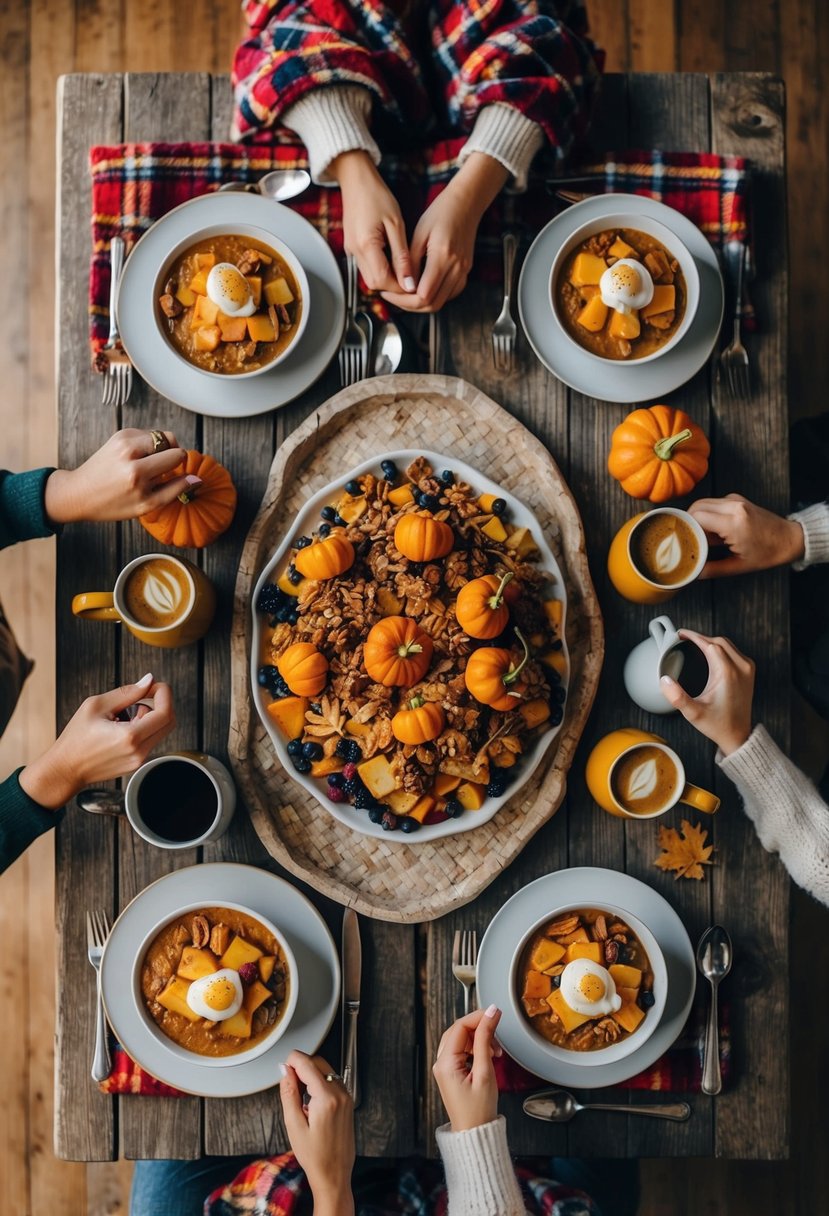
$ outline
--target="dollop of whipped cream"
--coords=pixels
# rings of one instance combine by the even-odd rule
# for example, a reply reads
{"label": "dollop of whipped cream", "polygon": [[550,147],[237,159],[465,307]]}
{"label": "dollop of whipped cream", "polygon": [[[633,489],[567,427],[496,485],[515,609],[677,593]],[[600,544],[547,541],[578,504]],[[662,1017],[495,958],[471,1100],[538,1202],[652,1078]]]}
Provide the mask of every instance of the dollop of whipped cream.
{"label": "dollop of whipped cream", "polygon": [[654,563],[656,571],[661,574],[669,574],[677,568],[682,559],[682,548],[676,532],[672,531],[664,537],[657,547],[654,556]]}
{"label": "dollop of whipped cream", "polygon": [[162,571],[154,571],[147,574],[143,589],[143,596],[148,606],[156,613],[161,616],[175,617],[182,609],[185,597],[180,583],[175,577]]}

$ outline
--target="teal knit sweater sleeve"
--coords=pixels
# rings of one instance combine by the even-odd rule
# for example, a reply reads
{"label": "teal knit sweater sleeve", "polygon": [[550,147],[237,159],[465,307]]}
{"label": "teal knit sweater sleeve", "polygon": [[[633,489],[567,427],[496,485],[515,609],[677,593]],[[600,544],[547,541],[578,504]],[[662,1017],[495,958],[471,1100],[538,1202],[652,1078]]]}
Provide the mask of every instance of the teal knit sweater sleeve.
{"label": "teal knit sweater sleeve", "polygon": [[21,787],[19,781],[20,768],[0,784],[0,873],[11,865],[37,837],[54,827],[64,815],[64,809],[56,811],[46,809],[30,798]]}
{"label": "teal knit sweater sleeve", "polygon": [[46,517],[44,499],[46,482],[54,468],[44,468],[15,474],[0,469],[0,549],[9,546],[19,541],[50,536],[57,530]]}

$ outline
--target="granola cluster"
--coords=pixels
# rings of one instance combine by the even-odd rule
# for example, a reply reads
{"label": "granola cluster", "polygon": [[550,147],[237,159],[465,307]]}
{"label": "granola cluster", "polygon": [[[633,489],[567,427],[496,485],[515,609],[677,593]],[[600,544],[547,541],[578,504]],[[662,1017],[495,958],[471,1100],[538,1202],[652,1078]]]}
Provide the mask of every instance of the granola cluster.
{"label": "granola cluster", "polygon": [[[413,831],[422,823],[438,822],[465,809],[455,792],[465,782],[481,787],[486,797],[504,794],[523,752],[537,733],[559,723],[563,715],[565,662],[557,626],[545,608],[544,591],[552,576],[538,567],[539,552],[527,529],[511,525],[505,501],[478,494],[449,470],[438,473],[420,456],[402,474],[387,460],[380,478],[369,472],[347,483],[341,498],[323,509],[317,539],[339,528],[355,549],[353,565],[339,576],[322,579],[303,578],[293,563],[311,538],[297,537],[276,585],[265,586],[257,606],[271,616],[266,665],[259,678],[277,699],[291,692],[276,673],[281,656],[297,642],[312,643],[328,660],[327,683],[304,711],[301,735],[292,740],[294,765],[299,771],[327,777],[331,799],[343,802],[342,791],[385,827]],[[406,688],[376,682],[365,669],[364,647],[370,628],[387,616],[412,618],[433,643],[432,661],[421,680]],[[514,707],[502,712],[482,704],[467,690],[464,673],[469,655],[481,645],[508,647],[518,663],[522,656],[516,626],[531,647]],[[486,574],[500,577],[511,574],[510,621],[502,636],[483,643],[467,635],[456,616],[456,595],[467,582]],[[453,550],[443,557],[419,563],[403,555],[394,544],[395,527],[404,515],[420,512],[450,525],[454,536]],[[416,698],[441,705],[445,725],[436,739],[416,745],[399,742],[391,731],[393,714]],[[397,788],[387,795],[376,796],[360,767],[381,753],[387,757]],[[541,715],[522,712],[529,703],[544,704]],[[432,803],[414,811],[420,798],[432,799]]]}

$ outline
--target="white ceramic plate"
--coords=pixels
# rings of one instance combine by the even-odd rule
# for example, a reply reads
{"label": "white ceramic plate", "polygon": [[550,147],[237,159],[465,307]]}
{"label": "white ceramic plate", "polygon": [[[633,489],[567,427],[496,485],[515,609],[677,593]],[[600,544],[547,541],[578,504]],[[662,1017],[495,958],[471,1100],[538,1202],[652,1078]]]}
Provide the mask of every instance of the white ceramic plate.
{"label": "white ceramic plate", "polygon": [[[495,1004],[503,1011],[497,1034],[506,1052],[532,1073],[548,1081],[571,1087],[592,1088],[618,1085],[654,1063],[677,1039],[691,1010],[696,984],[696,967],[693,947],[679,916],[661,895],[635,878],[612,870],[584,866],[546,874],[520,890],[502,907],[491,922],[482,941],[477,963],[477,990],[479,1007]],[[527,1020],[513,1006],[510,994],[510,965],[515,949],[530,927],[555,908],[568,906],[601,907],[605,903],[627,909],[648,927],[662,949],[668,976],[666,1006],[660,1023],[643,1045],[621,1060],[587,1067],[554,1060]]]}
{"label": "white ceramic plate", "polygon": [[[343,282],[336,260],[325,240],[307,220],[287,207],[258,195],[230,192],[204,195],[178,206],[154,223],[138,242],[126,262],[119,289],[117,313],[123,344],[140,375],[159,393],[185,408],[204,415],[223,417],[243,417],[267,412],[291,401],[316,382],[338,350],[343,331],[345,314]],[[288,246],[303,265],[309,284],[310,304],[306,329],[284,361],[260,375],[247,378],[206,375],[178,355],[156,325],[157,306],[155,295],[158,273],[178,244],[205,228],[221,225],[232,233],[236,224],[250,224],[270,232]]]}
{"label": "white ceramic plate", "polygon": [[279,546],[262,571],[254,587],[251,604],[254,644],[251,655],[251,683],[253,700],[282,766],[289,775],[317,798],[323,808],[348,827],[391,843],[419,844],[473,829],[488,821],[529,779],[564,722],[545,731],[522,757],[517,778],[500,798],[487,798],[479,811],[466,811],[458,818],[423,827],[410,835],[385,832],[379,824],[373,824],[364,810],[358,810],[347,803],[333,804],[326,796],[326,781],[298,773],[290,762],[284,738],[266,711],[271,696],[258,685],[259,643],[265,618],[255,607],[259,592],[264,583],[271,581],[271,572],[279,569],[295,537],[313,531],[320,524],[319,508],[339,498],[347,481],[369,470],[379,475],[381,460],[394,460],[401,472],[418,456],[423,456],[437,471],[448,467],[478,493],[492,493],[507,500],[510,523],[530,528],[541,553],[540,567],[550,574],[549,598],[563,599],[562,636],[563,652],[568,659],[568,679],[561,681],[567,687],[569,676],[569,660],[564,637],[567,609],[566,587],[558,564],[533,513],[516,498],[460,460],[423,449],[408,449],[380,454],[343,473],[342,477],[311,497],[296,518]]}
{"label": "white ceramic plate", "polygon": [[[280,1081],[278,1065],[295,1048],[313,1055],[330,1029],[338,1005],[340,990],[340,965],[335,945],[325,922],[314,906],[290,883],[257,867],[226,863],[206,863],[178,870],[156,881],[139,894],[120,914],[108,939],[101,963],[101,985],[106,1012],[112,1030],[128,1054],[149,1074],[188,1093],[206,1097],[237,1097],[268,1089]],[[197,1057],[185,1059],[166,1049],[153,1035],[135,1005],[132,989],[132,974],[136,954],[150,929],[168,914],[171,919],[179,909],[200,901],[206,906],[221,906],[224,899],[261,913],[279,927],[294,952],[299,978],[299,996],[293,1017],[283,1036],[265,1053],[246,1062],[242,1053],[236,1066],[215,1069],[200,1064]]]}
{"label": "white ceramic plate", "polygon": [[[661,397],[686,383],[706,363],[716,343],[723,317],[724,291],[716,255],[709,241],[691,221],[665,204],[641,196],[617,193],[600,195],[571,206],[547,224],[533,242],[523,264],[518,287],[519,312],[526,336],[540,361],[564,383],[588,397],[629,404]],[[605,214],[630,215],[633,228],[637,214],[649,216],[676,234],[692,255],[699,275],[700,299],[695,318],[683,339],[663,356],[647,363],[597,360],[573,343],[563,341],[555,320],[549,282],[551,268],[559,249],[580,226]]]}

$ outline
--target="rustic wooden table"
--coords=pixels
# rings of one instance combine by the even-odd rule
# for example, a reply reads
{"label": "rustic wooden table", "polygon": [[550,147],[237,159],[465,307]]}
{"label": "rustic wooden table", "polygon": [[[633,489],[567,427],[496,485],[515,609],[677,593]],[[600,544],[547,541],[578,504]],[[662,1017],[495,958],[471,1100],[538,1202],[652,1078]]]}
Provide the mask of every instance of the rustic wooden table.
{"label": "rustic wooden table", "polygon": [[[448,309],[448,372],[463,376],[507,407],[547,444],[567,477],[583,514],[592,569],[606,619],[607,657],[596,706],[572,770],[568,801],[515,863],[471,906],[418,929],[363,919],[364,999],[360,1026],[363,1102],[356,1116],[358,1152],[379,1157],[434,1152],[434,1129],[444,1117],[429,1068],[440,1033],[460,1011],[461,990],[449,973],[451,942],[456,926],[484,928],[508,896],[539,875],[566,866],[594,864],[625,870],[660,890],[679,912],[693,940],[714,920],[727,925],[735,943],[735,967],[722,992],[731,1007],[734,1083],[717,1100],[692,1095],[693,1117],[682,1125],[593,1114],[561,1128],[526,1119],[517,1096],[503,1097],[513,1152],[587,1156],[779,1158],[788,1155],[788,879],[782,867],[762,849],[731,788],[716,772],[712,747],[681,720],[664,720],[659,729],[681,751],[692,779],[718,789],[724,806],[710,826],[717,852],[704,882],[675,881],[654,868],[655,834],[633,830],[595,808],[583,782],[584,759],[596,738],[620,725],[648,725],[620,686],[622,657],[644,635],[652,612],[623,602],[608,585],[603,567],[609,539],[634,506],[605,472],[609,436],[627,409],[585,399],[548,375],[521,341],[518,371],[507,378],[492,371],[489,331],[498,309],[497,293],[477,290]],[[74,526],[58,542],[58,725],[63,725],[84,697],[151,668],[174,686],[178,723],[170,747],[200,747],[222,758],[228,733],[230,612],[238,557],[278,443],[338,386],[335,366],[304,397],[274,414],[246,420],[217,420],[182,411],[138,382],[119,416],[100,406],[100,383],[89,368],[85,298],[89,263],[89,145],[133,140],[226,138],[231,96],[226,76],[140,75],[73,75],[60,80],[58,281],[60,463],[69,468],[83,460],[119,426],[173,428],[183,445],[207,450],[230,467],[239,490],[239,509],[231,532],[198,559],[219,590],[219,616],[203,644],[176,652],[150,652],[128,634],[73,619],[68,604],[78,590],[110,587],[120,566],[152,543],[137,523]],[[750,341],[755,387],[749,404],[730,401],[707,368],[671,397],[702,424],[714,442],[711,472],[700,493],[740,491],[776,511],[788,506],[786,367],[787,277],[785,220],[783,86],[767,74],[608,76],[592,142],[597,149],[624,147],[702,149],[748,156],[757,170],[753,194],[758,276],[753,288],[761,329]],[[274,1092],[229,1101],[101,1096],[89,1076],[94,1024],[93,974],[86,958],[84,910],[103,905],[113,914],[168,869],[199,862],[200,852],[167,853],[143,844],[126,823],[71,811],[59,829],[57,871],[58,969],[56,1151],[60,1157],[87,1160],[276,1152],[287,1144]],[[758,663],[757,714],[785,748],[788,741],[788,598],[785,572],[693,586],[677,603],[678,621],[708,634],[730,634]],[[240,811],[229,834],[204,856],[275,867]],[[340,907],[310,893],[339,937]],[[324,1049],[339,1060],[337,1030]]]}

